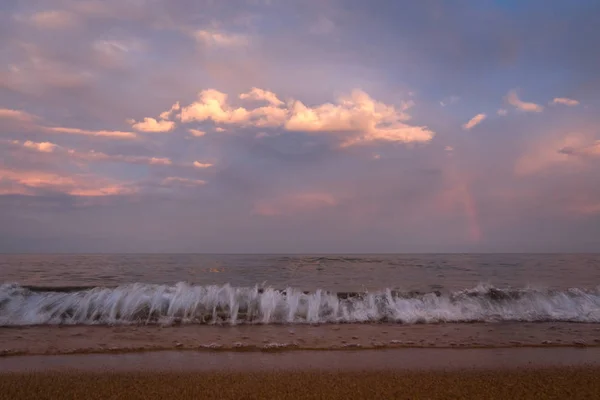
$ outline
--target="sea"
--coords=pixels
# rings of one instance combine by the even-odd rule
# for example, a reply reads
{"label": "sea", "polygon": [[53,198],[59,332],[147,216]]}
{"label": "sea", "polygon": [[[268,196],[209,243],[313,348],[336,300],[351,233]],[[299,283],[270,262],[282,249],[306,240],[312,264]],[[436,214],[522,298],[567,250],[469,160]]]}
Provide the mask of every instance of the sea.
{"label": "sea", "polygon": [[256,349],[291,348],[363,348],[405,346],[476,346],[600,345],[600,254],[344,254],[284,255],[129,254],[5,254],[0,256],[0,347],[7,354],[132,350],[157,348]]}

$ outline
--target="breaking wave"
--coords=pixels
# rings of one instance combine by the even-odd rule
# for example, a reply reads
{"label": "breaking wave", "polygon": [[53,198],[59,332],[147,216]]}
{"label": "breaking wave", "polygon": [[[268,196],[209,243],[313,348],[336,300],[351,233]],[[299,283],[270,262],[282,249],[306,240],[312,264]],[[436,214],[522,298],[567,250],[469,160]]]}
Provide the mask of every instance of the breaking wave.
{"label": "breaking wave", "polygon": [[46,288],[26,287],[15,284],[0,284],[0,326],[75,324],[115,325],[124,324],[237,324],[312,323],[362,323],[391,322],[411,324],[416,323],[519,321],[547,321],[600,323],[600,289],[537,290],[529,288],[517,289],[504,289],[485,285],[446,294],[437,291],[428,293],[410,292],[406,293],[390,289],[366,293],[334,293],[321,290],[306,292],[292,288],[278,290],[271,288],[219,286],[197,286],[181,282],[174,285],[159,285],[138,283],[110,288],[102,287],[80,288]]}

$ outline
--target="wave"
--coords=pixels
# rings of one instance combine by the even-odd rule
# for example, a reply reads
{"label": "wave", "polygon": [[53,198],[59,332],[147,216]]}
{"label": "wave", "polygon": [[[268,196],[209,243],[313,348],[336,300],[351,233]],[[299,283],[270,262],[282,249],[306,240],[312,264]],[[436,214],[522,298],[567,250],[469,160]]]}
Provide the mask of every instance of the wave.
{"label": "wave", "polygon": [[320,290],[307,292],[292,288],[282,290],[254,287],[233,287],[229,285],[198,286],[181,282],[174,285],[161,285],[137,283],[110,288],[103,287],[83,288],[54,288],[27,287],[16,284],[0,284],[0,326],[47,325],[63,324],[68,325],[171,324],[205,324],[346,323],[392,322],[409,324],[420,323],[484,322],[507,321],[539,322],[544,321],[600,323],[600,287],[593,289],[541,290],[529,288],[513,289],[483,285],[447,294],[438,291],[429,293],[403,292],[389,289],[367,293],[337,293]]}

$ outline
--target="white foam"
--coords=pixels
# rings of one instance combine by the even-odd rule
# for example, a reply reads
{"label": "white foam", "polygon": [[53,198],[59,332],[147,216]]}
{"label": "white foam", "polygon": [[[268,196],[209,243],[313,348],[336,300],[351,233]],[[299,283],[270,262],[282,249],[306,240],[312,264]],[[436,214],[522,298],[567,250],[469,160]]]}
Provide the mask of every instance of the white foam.
{"label": "white foam", "polygon": [[320,290],[308,294],[290,287],[283,291],[268,288],[260,290],[256,287],[208,286],[197,286],[181,283],[172,286],[135,283],[112,288],[97,288],[74,292],[31,291],[16,284],[0,285],[0,326],[63,324],[106,324],[241,323],[357,323],[387,321],[402,323],[420,323],[494,321],[554,321],[600,323],[600,288],[593,290],[572,289],[557,291],[527,289],[515,290],[502,290],[486,285],[445,295],[431,293],[413,296],[400,296],[390,289],[346,298]]}

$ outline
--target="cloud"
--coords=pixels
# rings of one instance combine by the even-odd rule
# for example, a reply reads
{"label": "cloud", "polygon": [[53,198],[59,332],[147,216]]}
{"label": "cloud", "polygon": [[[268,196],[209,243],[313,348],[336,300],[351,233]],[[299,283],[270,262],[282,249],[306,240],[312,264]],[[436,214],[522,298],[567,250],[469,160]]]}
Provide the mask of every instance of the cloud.
{"label": "cloud", "polygon": [[8,119],[17,121],[22,122],[32,122],[38,118],[33,115],[26,112],[20,110],[4,109],[0,109],[0,119]]}
{"label": "cloud", "polygon": [[310,107],[298,100],[289,100],[287,104],[283,104],[274,93],[255,88],[251,92],[240,95],[243,99],[253,98],[267,101],[270,105],[251,109],[240,107],[234,107],[229,104],[227,94],[211,89],[201,91],[196,102],[182,108],[178,117],[182,123],[211,121],[217,124],[274,128],[281,127],[288,131],[337,134],[342,141],[342,147],[377,141],[406,143],[415,142],[429,142],[435,133],[423,126],[412,126],[405,123],[411,117],[405,112],[415,104],[411,101],[402,103],[399,109],[392,105],[388,105],[374,100],[367,93],[357,89],[352,91],[350,95],[340,97],[336,103],[327,103]]}
{"label": "cloud", "polygon": [[440,105],[443,107],[456,103],[460,98],[457,96],[450,96],[449,98],[443,99],[444,100],[440,101]]}
{"label": "cloud", "polygon": [[192,187],[205,185],[207,181],[201,180],[193,179],[178,177],[167,177],[162,181],[162,185],[167,186],[183,186]]}
{"label": "cloud", "polygon": [[[24,19],[36,27],[36,28],[44,30],[54,30],[71,29],[79,26],[79,18],[74,14],[70,12],[61,10],[49,10],[35,13]],[[22,20],[25,18],[16,18]]]}
{"label": "cloud", "polygon": [[517,91],[513,89],[509,92],[505,98],[506,101],[511,105],[522,111],[529,112],[543,112],[544,107],[535,103],[529,102],[525,102],[519,99]]}
{"label": "cloud", "polygon": [[198,30],[193,33],[193,37],[195,38],[197,42],[203,43],[204,45],[216,47],[239,47],[248,45],[249,41],[248,37],[244,35],[222,32],[211,30]]}
{"label": "cloud", "polygon": [[119,139],[133,139],[137,137],[136,133],[126,131],[108,130],[93,130],[65,127],[51,127],[35,123],[40,120],[40,118],[32,114],[20,110],[0,109],[0,118],[19,123],[22,129],[31,130],[37,130],[49,133],[58,133],[102,137],[107,137]]}
{"label": "cloud", "polygon": [[209,163],[202,163],[198,161],[194,161],[193,164],[194,167],[204,169],[204,168],[208,168],[213,166],[213,164]]}
{"label": "cloud", "polygon": [[509,112],[505,109],[498,109],[497,111],[497,115],[502,116],[506,116],[508,113]]}
{"label": "cloud", "polygon": [[578,133],[573,132],[568,134],[547,138],[540,139],[530,145],[529,147],[517,161],[515,165],[515,173],[518,175],[530,175],[542,172],[548,169],[559,165],[563,168],[568,166],[575,167],[584,165],[582,157],[574,157],[583,155],[588,156],[600,155],[600,147],[597,142],[592,142],[588,136]]}
{"label": "cloud", "polygon": [[170,109],[162,113],[161,113],[159,117],[164,120],[168,120],[174,112],[179,111],[180,109],[180,103],[178,102],[176,102]]}
{"label": "cloud", "polygon": [[163,120],[158,121],[154,118],[146,117],[141,122],[130,121],[132,124],[132,128],[138,131],[150,133],[149,132],[155,133],[158,132],[167,132],[173,130],[175,126],[175,122],[171,121]]}
{"label": "cloud", "polygon": [[276,94],[272,92],[257,88],[253,87],[250,92],[241,94],[239,97],[241,99],[248,99],[261,101],[265,101],[270,104],[274,106],[280,106],[284,104],[280,99],[278,99]]}
{"label": "cloud", "polygon": [[54,133],[60,133],[77,135],[81,135],[101,137],[108,137],[118,139],[133,139],[137,137],[136,133],[124,131],[100,130],[91,130],[75,128],[61,127],[41,127],[46,131]]}
{"label": "cloud", "polygon": [[555,105],[560,104],[568,106],[576,106],[580,104],[580,102],[576,100],[568,98],[554,98],[551,104]]}
{"label": "cloud", "polygon": [[10,144],[20,146],[26,149],[44,153],[52,153],[62,159],[69,158],[80,161],[93,162],[119,162],[133,164],[158,165],[163,166],[169,166],[173,164],[169,158],[163,157],[130,156],[126,155],[110,155],[102,152],[98,152],[93,150],[89,151],[82,151],[65,148],[49,142],[34,142],[29,140],[24,142],[14,140],[9,142]]}
{"label": "cloud", "polygon": [[338,205],[338,200],[332,195],[328,193],[316,192],[305,192],[301,193],[295,193],[277,197],[270,199],[257,202],[254,207],[254,214],[264,216],[291,215],[300,213],[313,212],[319,209],[333,207]]}
{"label": "cloud", "polygon": [[465,124],[463,125],[463,129],[468,130],[472,129],[474,127],[482,122],[486,119],[486,114],[480,113],[475,116],[471,119]]}
{"label": "cloud", "polygon": [[596,157],[600,157],[600,140],[596,140],[594,143],[588,144],[590,143],[580,144],[578,147],[573,145],[564,147],[559,150],[560,153],[575,156]]}
{"label": "cloud", "polygon": [[60,174],[44,171],[29,171],[0,169],[0,193],[5,194],[20,194],[35,195],[40,190],[50,190],[76,196],[92,197],[120,195],[134,193],[135,189],[128,185],[91,175],[68,175]]}
{"label": "cloud", "polygon": [[201,137],[206,135],[206,132],[201,130],[189,128],[188,131],[193,136],[197,137]]}
{"label": "cloud", "polygon": [[48,142],[43,142],[39,143],[30,141],[29,140],[23,143],[24,147],[36,150],[40,152],[52,153],[58,146],[55,144]]}

